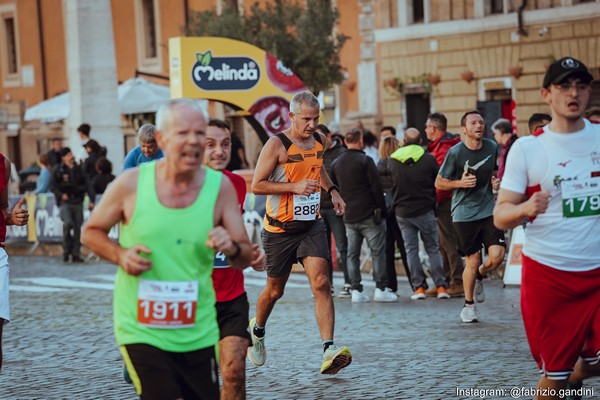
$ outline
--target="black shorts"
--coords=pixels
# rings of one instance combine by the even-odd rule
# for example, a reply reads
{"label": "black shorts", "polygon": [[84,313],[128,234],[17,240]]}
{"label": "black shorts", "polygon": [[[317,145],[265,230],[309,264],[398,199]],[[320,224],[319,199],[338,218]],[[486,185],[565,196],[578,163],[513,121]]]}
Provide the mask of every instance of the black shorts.
{"label": "black shorts", "polygon": [[249,320],[249,304],[247,294],[245,293],[232,300],[223,302],[217,302],[216,305],[217,317],[220,333],[220,340],[228,336],[237,336],[245,338],[251,341],[250,335],[248,330]]}
{"label": "black shorts", "polygon": [[290,272],[293,264],[308,256],[319,257],[330,261],[330,252],[324,223],[322,219],[318,219],[307,232],[297,233],[273,233],[263,230],[262,235],[262,240],[263,246],[266,256],[266,269],[268,277],[277,278],[287,276]]}
{"label": "black shorts", "polygon": [[487,249],[493,245],[498,245],[506,248],[504,231],[497,229],[494,225],[492,216],[486,218],[474,221],[462,222],[453,222],[454,229],[457,235],[458,249],[459,253],[463,256],[467,256],[479,252],[483,246]]}
{"label": "black shorts", "polygon": [[144,400],[156,400],[181,398],[190,399],[219,399],[218,363],[216,357],[216,351],[214,346],[200,350],[182,353],[168,352],[146,344],[133,344],[120,347],[126,366],[140,398]]}

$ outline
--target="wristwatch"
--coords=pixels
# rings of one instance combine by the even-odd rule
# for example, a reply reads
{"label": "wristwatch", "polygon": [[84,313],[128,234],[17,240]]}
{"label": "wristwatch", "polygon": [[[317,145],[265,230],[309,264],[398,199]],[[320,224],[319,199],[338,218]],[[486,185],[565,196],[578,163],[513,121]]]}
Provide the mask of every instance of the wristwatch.
{"label": "wristwatch", "polygon": [[339,192],[340,194],[339,187],[336,185],[332,185],[327,191],[330,196],[333,190],[337,190],[339,195]]}

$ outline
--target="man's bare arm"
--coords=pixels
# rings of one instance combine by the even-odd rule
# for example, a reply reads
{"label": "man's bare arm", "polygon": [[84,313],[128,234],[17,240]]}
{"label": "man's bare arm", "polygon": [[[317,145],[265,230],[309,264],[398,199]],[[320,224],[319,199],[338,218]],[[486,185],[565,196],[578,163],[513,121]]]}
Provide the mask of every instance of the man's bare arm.
{"label": "man's bare arm", "polygon": [[521,224],[525,218],[534,217],[546,211],[550,197],[549,192],[539,192],[535,193],[526,201],[524,195],[504,189],[500,189],[493,214],[495,226],[500,229],[511,229]]}
{"label": "man's bare arm", "polygon": [[470,188],[475,187],[477,182],[477,178],[473,175],[469,175],[468,173],[464,172],[460,180],[450,180],[445,178],[438,174],[436,179],[435,184],[436,189],[441,190],[452,190],[460,188]]}
{"label": "man's bare arm", "polygon": [[285,152],[285,148],[278,137],[272,137],[267,142],[260,153],[255,170],[251,190],[255,194],[265,195],[290,193],[308,195],[315,193],[317,189],[317,181],[305,179],[299,182],[273,182],[268,180],[277,165],[286,161],[287,154]]}
{"label": "man's bare arm", "polygon": [[135,169],[126,172],[120,176],[109,186],[92,213],[82,232],[82,242],[87,246],[97,255],[121,267],[129,274],[138,275],[151,268],[151,262],[140,255],[141,252],[150,253],[149,249],[142,245],[136,245],[129,249],[124,248],[109,238],[108,233],[113,226],[122,221],[127,222],[126,213],[130,219],[135,203],[135,196],[131,193],[136,193],[137,175],[139,171]]}
{"label": "man's bare arm", "polygon": [[214,217],[215,228],[209,234],[209,239],[206,244],[215,250],[223,253],[228,259],[231,266],[238,269],[245,269],[250,263],[253,251],[252,246],[248,238],[239,207],[235,190],[229,179],[223,176]]}

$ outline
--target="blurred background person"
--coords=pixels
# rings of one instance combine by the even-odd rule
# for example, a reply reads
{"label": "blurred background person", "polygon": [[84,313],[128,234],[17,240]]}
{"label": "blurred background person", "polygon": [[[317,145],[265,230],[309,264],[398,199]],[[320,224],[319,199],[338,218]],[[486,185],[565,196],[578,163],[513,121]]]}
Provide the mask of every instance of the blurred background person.
{"label": "blurred background person", "polygon": [[[448,294],[452,297],[459,297],[464,295],[463,281],[462,276],[464,269],[464,264],[461,256],[458,252],[458,245],[452,221],[451,213],[452,191],[442,190],[436,189],[437,215],[436,215],[440,248],[446,281],[448,285],[447,290]],[[447,131],[447,117],[442,113],[431,113],[426,121],[425,128],[426,135],[429,142],[427,149],[435,158],[440,168],[443,163],[449,149],[461,141],[460,135],[451,133]],[[437,288],[433,287],[426,292],[427,296],[437,297]]]}
{"label": "blurred background person", "polygon": [[70,259],[74,262],[84,262],[80,256],[81,238],[81,228],[83,221],[83,202],[86,191],[85,181],[81,166],[76,163],[73,155],[69,146],[62,149],[62,158],[61,164],[55,166],[52,172],[51,185],[51,189],[55,196],[56,202],[60,212],[60,216],[63,223],[63,261],[68,263]]}
{"label": "blurred background person", "polygon": [[364,153],[372,159],[377,164],[379,160],[378,151],[378,139],[376,135],[371,131],[367,129],[363,129],[362,132],[363,133]]}
{"label": "blurred background person", "polygon": [[50,169],[57,165],[61,163],[61,151],[63,147],[62,144],[62,138],[55,137],[51,139],[51,149],[46,153],[49,166]]}
{"label": "blurred background person", "polygon": [[82,165],[82,171],[85,181],[86,188],[89,198],[89,209],[92,210],[95,204],[95,196],[92,187],[92,183],[97,174],[96,164],[99,159],[103,157],[103,151],[98,142],[93,139],[89,139],[84,146],[88,156],[84,161]]}
{"label": "blurred background person", "polygon": [[395,136],[395,128],[387,127],[386,131],[391,132],[381,139],[378,152],[379,160],[377,167],[384,193],[386,208],[386,243],[385,247],[386,259],[387,286],[393,293],[397,293],[397,276],[395,266],[395,253],[396,247],[399,249],[406,274],[410,281],[410,275],[404,241],[399,227],[396,218],[394,207],[393,179],[389,165],[390,161],[390,155],[396,151],[401,145]]}
{"label": "blurred background person", "polygon": [[134,148],[126,155],[123,166],[123,171],[127,169],[136,167],[143,163],[163,158],[163,152],[157,145],[155,137],[156,127],[151,124],[143,124],[138,130],[138,137],[139,145]]}
{"label": "blurred background person", "polygon": [[38,158],[38,163],[40,167],[40,173],[37,179],[36,183],[36,187],[32,193],[35,194],[50,193],[50,184],[51,176],[50,167],[48,162],[48,158],[47,154],[41,154]]}
{"label": "blurred background person", "polygon": [[535,113],[530,116],[528,121],[528,125],[529,133],[532,134],[536,132],[537,130],[542,128],[549,123],[552,119],[550,115],[542,113]]}
{"label": "blurred background person", "polygon": [[518,139],[517,135],[513,133],[513,128],[511,122],[505,118],[500,118],[492,124],[491,128],[494,135],[494,138],[501,148],[500,155],[498,159],[498,163],[497,178],[501,180],[504,174],[507,156],[513,143]]}
{"label": "blurred background person", "polygon": [[113,181],[115,177],[112,173],[112,164],[106,157],[102,157],[97,160],[96,164],[96,168],[97,174],[94,178],[91,185],[92,193],[94,197],[90,198],[95,200],[97,195],[103,194],[107,187],[109,183]]}
{"label": "blurred background person", "polygon": [[245,154],[245,149],[243,143],[235,133],[231,130],[231,144],[232,144],[230,161],[226,168],[227,170],[232,171],[242,169],[248,169],[249,167]]}
{"label": "blurred background person", "polygon": [[585,117],[589,120],[594,123],[600,123],[600,107],[590,107],[585,113]]}
{"label": "blurred background person", "polygon": [[[339,298],[351,298],[351,286],[347,268],[347,239],[343,216],[337,215],[334,209],[330,194],[325,190],[321,188],[320,213],[325,223],[327,234],[329,248],[331,249],[331,234],[335,241],[338,266],[343,273],[344,279],[344,285],[338,294]],[[327,142],[323,158],[323,166],[329,176],[332,176],[332,164],[336,159],[347,151],[346,147],[341,143],[333,138],[331,131],[323,123],[316,126],[316,131],[324,134],[327,138]],[[333,283],[332,274],[332,262],[330,262],[330,279]]]}

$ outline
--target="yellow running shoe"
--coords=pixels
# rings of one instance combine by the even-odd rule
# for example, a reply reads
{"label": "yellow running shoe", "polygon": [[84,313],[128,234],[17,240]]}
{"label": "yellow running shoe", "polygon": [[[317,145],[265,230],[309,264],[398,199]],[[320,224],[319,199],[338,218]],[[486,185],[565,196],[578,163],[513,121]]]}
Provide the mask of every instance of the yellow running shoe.
{"label": "yellow running shoe", "polygon": [[324,352],[322,365],[320,371],[323,374],[336,374],[339,370],[348,366],[352,361],[352,354],[347,346],[339,347],[332,345]]}
{"label": "yellow running shoe", "polygon": [[254,335],[253,330],[254,326],[256,322],[256,316],[250,320],[249,327],[251,337],[252,341],[252,346],[248,348],[247,355],[249,359],[253,365],[258,367],[264,365],[266,358],[266,349],[264,345],[264,336],[260,338]]}

